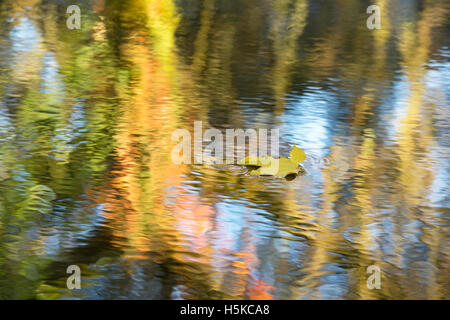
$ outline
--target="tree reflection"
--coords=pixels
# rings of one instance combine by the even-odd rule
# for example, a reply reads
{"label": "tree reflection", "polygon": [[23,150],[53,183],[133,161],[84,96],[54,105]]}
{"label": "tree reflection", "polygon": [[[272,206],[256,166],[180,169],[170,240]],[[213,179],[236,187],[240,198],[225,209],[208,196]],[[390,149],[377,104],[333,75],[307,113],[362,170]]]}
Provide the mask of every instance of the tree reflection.
{"label": "tree reflection", "polygon": [[[304,298],[448,298],[445,245],[445,203],[430,200],[446,169],[438,164],[444,158],[438,114],[446,102],[433,98],[429,87],[430,61],[442,59],[439,55],[444,39],[448,7],[444,0],[428,0],[420,7],[393,0],[376,0],[383,13],[381,30],[371,31],[365,27],[365,1],[250,0],[242,1],[107,0],[82,2],[82,29],[72,31],[64,27],[67,2],[32,1],[0,2],[1,53],[5,60],[0,61],[0,298],[29,298],[96,297],[95,288],[103,288],[100,297],[299,299]],[[176,165],[171,162],[172,132],[179,127],[191,130],[195,119],[217,128],[283,127],[282,147],[300,141],[315,141],[314,133],[299,125],[312,120],[311,114],[297,108],[312,95],[327,106],[305,106],[318,113],[326,125],[323,141],[330,162],[308,168],[306,176],[289,181],[249,177],[232,166]],[[65,289],[66,267],[70,264],[80,264],[87,288],[77,292]],[[385,273],[381,291],[371,291],[366,286],[366,267],[377,263]],[[394,127],[385,121],[400,113]],[[388,12],[403,12],[396,18]]]}

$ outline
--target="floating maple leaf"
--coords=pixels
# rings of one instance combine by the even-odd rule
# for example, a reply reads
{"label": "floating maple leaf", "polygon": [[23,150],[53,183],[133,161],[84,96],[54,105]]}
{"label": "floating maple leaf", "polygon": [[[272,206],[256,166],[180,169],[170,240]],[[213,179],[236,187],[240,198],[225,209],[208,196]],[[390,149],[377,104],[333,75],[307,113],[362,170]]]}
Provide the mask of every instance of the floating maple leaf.
{"label": "floating maple leaf", "polygon": [[303,150],[299,148],[294,144],[294,145],[290,153],[290,158],[283,157],[276,159],[270,156],[260,157],[254,156],[250,156],[246,157],[238,162],[239,165],[245,165],[250,170],[249,174],[253,176],[258,176],[265,175],[276,176],[282,178],[291,178],[296,176],[302,169],[299,165],[299,163],[305,160],[306,156]]}

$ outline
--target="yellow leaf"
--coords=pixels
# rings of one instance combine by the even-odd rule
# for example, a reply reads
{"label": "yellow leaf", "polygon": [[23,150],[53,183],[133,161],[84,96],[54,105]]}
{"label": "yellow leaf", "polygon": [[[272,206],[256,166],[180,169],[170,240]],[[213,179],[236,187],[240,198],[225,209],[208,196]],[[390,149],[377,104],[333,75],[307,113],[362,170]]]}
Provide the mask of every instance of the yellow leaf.
{"label": "yellow leaf", "polygon": [[282,178],[289,174],[298,174],[298,167],[289,159],[283,157],[279,159],[272,159],[271,163],[254,170],[249,174],[254,175],[268,175],[280,177]]}
{"label": "yellow leaf", "polygon": [[249,170],[249,174],[253,176],[267,175],[280,177],[283,178],[287,176],[292,174],[297,175],[301,169],[298,165],[301,161],[305,160],[306,156],[303,150],[299,148],[294,145],[291,151],[290,155],[290,159],[283,157],[276,159],[269,156],[264,157],[250,156],[246,157],[238,162],[239,165],[246,165]]}
{"label": "yellow leaf", "polygon": [[296,164],[297,164],[305,160],[306,158],[306,156],[304,152],[301,148],[298,148],[294,143],[294,145],[290,153],[290,160]]}

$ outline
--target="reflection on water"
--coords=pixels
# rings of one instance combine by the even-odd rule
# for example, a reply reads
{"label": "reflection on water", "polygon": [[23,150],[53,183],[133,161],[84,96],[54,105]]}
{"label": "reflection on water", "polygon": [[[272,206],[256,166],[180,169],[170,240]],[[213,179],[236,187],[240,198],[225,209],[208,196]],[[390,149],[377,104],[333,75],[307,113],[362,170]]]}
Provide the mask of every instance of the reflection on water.
{"label": "reflection on water", "polygon": [[[449,97],[450,89],[449,8],[447,0],[410,1],[206,0],[91,0],[81,1],[81,30],[66,29],[66,8],[74,1],[0,1],[0,298],[56,298],[263,299],[396,299],[421,298],[449,299]],[[291,181],[245,175],[235,166],[175,165],[170,160],[172,132],[179,127],[192,130],[195,119],[217,128],[280,128],[282,154],[287,154],[294,143],[306,150],[305,174]],[[368,30],[366,9],[373,1],[382,8],[382,30]],[[68,290],[66,268],[74,263],[82,269],[82,290]],[[366,268],[375,264],[382,269],[381,290],[368,290]]]}

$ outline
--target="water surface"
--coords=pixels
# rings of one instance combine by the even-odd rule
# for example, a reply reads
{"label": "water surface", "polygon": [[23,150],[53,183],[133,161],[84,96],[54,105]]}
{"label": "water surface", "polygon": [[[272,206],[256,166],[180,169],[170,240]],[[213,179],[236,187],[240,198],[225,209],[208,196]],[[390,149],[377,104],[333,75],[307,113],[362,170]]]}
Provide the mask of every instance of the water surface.
{"label": "water surface", "polygon": [[[449,181],[450,9],[447,0],[410,1],[390,0],[365,1],[305,0],[80,0],[81,30],[68,30],[66,8],[75,1],[0,1],[0,298],[79,299],[450,299],[449,208]],[[176,165],[171,160],[172,132],[179,127],[193,131],[193,122],[201,120],[206,128],[280,129],[280,153],[286,156],[294,143],[306,150],[305,175],[292,180],[249,176],[236,166]],[[381,30],[368,30],[366,8],[375,2],[382,11]],[[68,290],[66,285],[68,265],[79,265],[82,277],[81,290]],[[382,268],[381,289],[370,290],[366,284],[370,264]]]}

